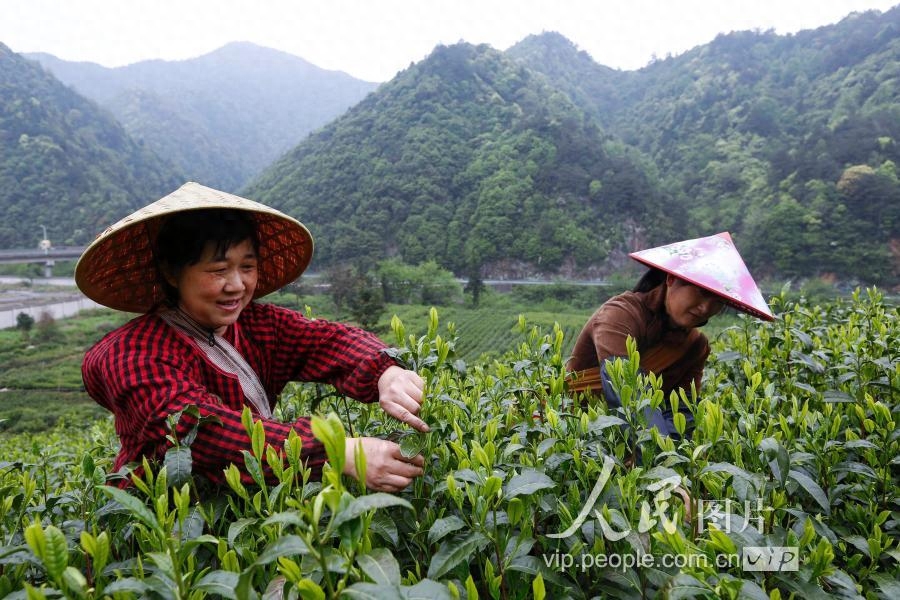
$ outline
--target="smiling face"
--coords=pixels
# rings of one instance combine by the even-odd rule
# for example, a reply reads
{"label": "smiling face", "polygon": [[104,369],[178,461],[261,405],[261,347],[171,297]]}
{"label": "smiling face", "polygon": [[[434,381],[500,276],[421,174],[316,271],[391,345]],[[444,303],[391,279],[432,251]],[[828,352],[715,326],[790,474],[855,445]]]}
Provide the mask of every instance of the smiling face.
{"label": "smiling face", "polygon": [[252,300],[258,281],[258,259],[251,240],[244,240],[217,253],[215,243],[207,243],[198,261],[185,266],[177,272],[166,277],[169,283],[178,290],[178,306],[199,324],[210,329],[221,335],[228,326],[236,322],[241,312]]}
{"label": "smiling face", "polygon": [[667,288],[665,300],[665,307],[671,321],[680,328],[692,328],[702,326],[712,317],[720,313],[726,305],[719,296],[713,293],[685,281],[668,273],[666,280]]}

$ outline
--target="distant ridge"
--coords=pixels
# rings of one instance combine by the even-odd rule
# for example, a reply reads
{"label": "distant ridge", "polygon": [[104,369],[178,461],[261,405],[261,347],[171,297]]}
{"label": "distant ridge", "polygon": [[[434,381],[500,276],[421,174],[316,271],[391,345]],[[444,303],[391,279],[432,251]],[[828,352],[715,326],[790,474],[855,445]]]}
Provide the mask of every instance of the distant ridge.
{"label": "distant ridge", "polygon": [[[735,32],[636,71],[617,71],[598,64],[557,32],[530,36],[506,51],[463,43],[439,48],[386,83],[370,87],[360,100],[286,146],[290,148],[241,185],[254,171],[243,162],[263,155],[260,144],[274,140],[273,123],[298,123],[295,106],[269,106],[261,117],[256,106],[289,96],[278,85],[311,68],[284,54],[238,43],[192,61],[131,65],[130,77],[147,70],[163,89],[119,89],[109,101],[127,129],[145,131],[136,144],[117,125],[108,131],[109,114],[60,84],[38,69],[5,68],[0,127],[6,182],[20,195],[0,206],[3,230],[10,238],[33,227],[31,218],[51,219],[73,239],[126,213],[133,198],[156,199],[169,174],[231,189],[285,210],[310,226],[317,240],[314,268],[397,257],[413,264],[431,260],[463,277],[584,279],[618,273],[632,264],[626,253],[642,247],[729,230],[755,276],[774,281],[820,279],[848,287],[861,284],[893,287],[900,281],[900,6],[885,12],[854,13],[835,25],[786,36],[757,31]],[[190,79],[219,95],[196,106],[194,93],[178,87]],[[81,64],[86,80],[105,71]],[[244,78],[222,76],[232,68]],[[168,168],[167,160],[189,168]]]}
{"label": "distant ridge", "polygon": [[395,255],[411,263],[432,260],[463,274],[523,276],[552,273],[583,274],[597,271],[624,242],[635,222],[646,218],[660,221],[663,199],[644,171],[623,148],[608,149],[609,137],[565,96],[546,84],[546,80],[487,45],[461,44],[437,47],[425,60],[408,68],[334,122],[312,135],[261,175],[245,190],[248,195],[302,218],[317,238],[315,265],[323,266],[349,260],[372,260]]}
{"label": "distant ridge", "polygon": [[696,237],[729,229],[756,272],[775,277],[811,277],[875,283],[900,282],[900,190],[897,167],[900,162],[900,8],[852,14],[838,23],[785,36],[771,32],[747,31],[719,35],[715,40],[672,58],[656,61],[637,71],[622,72],[600,67],[559,34],[530,36],[508,50],[507,54],[541,75],[605,127],[608,132],[649,157],[671,202],[670,215],[682,214],[685,219],[681,237]]}
{"label": "distant ridge", "polygon": [[55,246],[82,245],[88,242],[103,228],[131,211],[177,186],[181,178],[175,168],[141,145],[134,142],[111,115],[63,84],[32,61],[27,60],[0,43],[0,248],[36,248],[43,236],[43,226]]}
{"label": "distant ridge", "polygon": [[107,68],[91,63],[67,62],[47,54],[28,54],[68,85],[112,111],[132,136],[177,165],[187,178],[233,191],[314,130],[342,113],[377,87],[376,83],[361,81],[341,72],[322,69],[299,57],[246,42],[234,42],[206,55],[182,61],[150,60],[115,68]]}

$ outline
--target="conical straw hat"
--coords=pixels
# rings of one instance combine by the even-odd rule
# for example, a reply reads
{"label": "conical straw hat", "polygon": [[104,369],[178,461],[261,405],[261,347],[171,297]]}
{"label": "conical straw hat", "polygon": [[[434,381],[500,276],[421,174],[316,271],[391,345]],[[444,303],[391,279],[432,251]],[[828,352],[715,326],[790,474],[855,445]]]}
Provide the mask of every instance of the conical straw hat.
{"label": "conical straw hat", "polygon": [[711,236],[683,241],[632,253],[630,257],[646,265],[660,269],[716,294],[736,309],[765,320],[775,320],[773,315],[737,250],[728,231]]}
{"label": "conical straw hat", "polygon": [[98,235],[81,256],[75,268],[75,283],[85,295],[100,304],[123,311],[141,313],[147,312],[165,298],[154,255],[156,238],[164,218],[180,211],[216,208],[250,211],[256,222],[259,241],[258,282],[254,297],[264,296],[294,281],[308,267],[313,251],[313,237],[302,223],[276,210],[259,203],[192,182],[188,182],[170,194],[120,220]]}

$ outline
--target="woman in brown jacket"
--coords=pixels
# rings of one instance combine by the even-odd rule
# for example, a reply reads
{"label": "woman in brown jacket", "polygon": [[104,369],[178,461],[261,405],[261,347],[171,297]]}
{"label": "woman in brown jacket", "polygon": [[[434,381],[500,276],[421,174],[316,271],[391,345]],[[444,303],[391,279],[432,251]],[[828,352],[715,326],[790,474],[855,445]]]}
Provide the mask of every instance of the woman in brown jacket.
{"label": "woman in brown jacket", "polygon": [[[650,267],[632,290],[611,298],[591,316],[578,337],[567,365],[570,392],[590,391],[604,398],[610,407],[621,407],[619,396],[612,386],[606,368],[607,360],[626,356],[626,341],[630,336],[636,341],[642,370],[661,377],[666,400],[663,409],[648,413],[649,424],[656,426],[662,435],[677,436],[668,399],[670,393],[680,388],[690,393],[692,384],[699,392],[704,366],[710,350],[706,336],[698,329],[727,305],[765,320],[774,320],[773,316],[727,232],[711,236],[679,242],[630,254],[634,259]],[[686,420],[691,423],[691,414],[685,413]]]}

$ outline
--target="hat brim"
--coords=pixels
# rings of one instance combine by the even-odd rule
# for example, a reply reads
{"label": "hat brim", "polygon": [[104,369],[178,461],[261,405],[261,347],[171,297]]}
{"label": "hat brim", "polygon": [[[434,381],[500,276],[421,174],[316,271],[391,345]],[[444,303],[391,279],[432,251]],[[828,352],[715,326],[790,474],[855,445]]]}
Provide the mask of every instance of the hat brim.
{"label": "hat brim", "polygon": [[189,182],[171,194],[127,216],[102,232],[83,253],[76,265],[75,280],[78,287],[87,297],[102,305],[122,311],[138,313],[148,312],[166,298],[155,258],[156,238],[164,218],[178,212],[214,208],[242,210],[250,212],[256,222],[259,245],[258,280],[254,298],[262,297],[281,288],[295,280],[309,266],[314,247],[312,236],[303,224],[279,211],[245,198]]}

